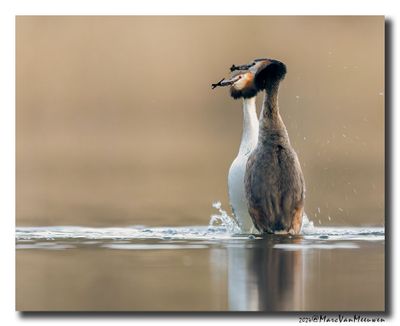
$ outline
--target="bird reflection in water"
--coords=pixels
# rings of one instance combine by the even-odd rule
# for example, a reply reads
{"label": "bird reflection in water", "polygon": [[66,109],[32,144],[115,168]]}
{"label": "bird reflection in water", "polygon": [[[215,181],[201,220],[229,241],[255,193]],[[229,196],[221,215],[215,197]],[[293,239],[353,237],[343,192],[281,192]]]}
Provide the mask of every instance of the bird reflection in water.
{"label": "bird reflection in water", "polygon": [[[303,310],[303,301],[304,267],[305,267],[302,250],[289,251],[274,249],[274,244],[286,241],[280,236],[268,236],[263,239],[257,240],[248,240],[246,244],[237,245],[233,244],[228,247],[228,298],[229,310],[238,311],[290,311]],[[302,242],[300,237],[290,238],[290,242],[295,244]]]}

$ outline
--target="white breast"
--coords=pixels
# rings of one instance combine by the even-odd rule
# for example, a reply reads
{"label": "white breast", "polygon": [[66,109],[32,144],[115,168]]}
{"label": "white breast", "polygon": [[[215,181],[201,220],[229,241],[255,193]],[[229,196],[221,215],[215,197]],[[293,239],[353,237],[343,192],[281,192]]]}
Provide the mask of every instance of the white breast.
{"label": "white breast", "polygon": [[255,229],[248,211],[248,207],[245,193],[244,178],[247,161],[250,154],[253,151],[257,144],[259,126],[256,111],[255,98],[250,99],[245,99],[243,103],[243,132],[239,152],[237,156],[231,165],[228,176],[228,191],[230,203],[233,213],[243,233],[254,233]]}
{"label": "white breast", "polygon": [[245,194],[244,179],[245,172],[248,156],[242,156],[237,156],[233,162],[229,170],[228,179],[228,188],[230,203],[233,213],[241,229],[245,233],[251,233],[253,226],[251,218],[248,212],[248,207],[246,198]]}

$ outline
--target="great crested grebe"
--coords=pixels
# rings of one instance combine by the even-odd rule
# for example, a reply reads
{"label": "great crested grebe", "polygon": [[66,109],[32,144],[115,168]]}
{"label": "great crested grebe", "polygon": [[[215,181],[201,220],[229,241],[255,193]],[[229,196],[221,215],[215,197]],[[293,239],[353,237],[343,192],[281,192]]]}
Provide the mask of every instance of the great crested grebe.
{"label": "great crested grebe", "polygon": [[254,64],[250,69],[248,65],[236,67],[234,65],[231,67],[232,75],[231,79],[227,80],[223,79],[219,83],[211,85],[213,88],[220,86],[231,86],[230,93],[234,99],[242,99],[243,103],[243,128],[241,141],[238,154],[232,163],[229,170],[228,177],[228,192],[230,204],[233,214],[242,232],[247,233],[254,233],[255,231],[251,216],[249,215],[248,206],[245,193],[244,178],[248,157],[257,145],[259,126],[256,110],[256,101],[257,89],[255,88],[254,79],[258,64]]}
{"label": "great crested grebe", "polygon": [[254,87],[259,91],[265,91],[265,95],[259,123],[259,135],[257,145],[248,158],[244,181],[249,213],[256,228],[262,233],[283,233],[298,234],[301,229],[304,208],[305,188],[303,175],[297,155],[290,143],[287,131],[279,112],[278,103],[278,96],[279,86],[286,74],[286,66],[281,62],[271,59],[257,59],[247,66],[256,68],[254,79]]}

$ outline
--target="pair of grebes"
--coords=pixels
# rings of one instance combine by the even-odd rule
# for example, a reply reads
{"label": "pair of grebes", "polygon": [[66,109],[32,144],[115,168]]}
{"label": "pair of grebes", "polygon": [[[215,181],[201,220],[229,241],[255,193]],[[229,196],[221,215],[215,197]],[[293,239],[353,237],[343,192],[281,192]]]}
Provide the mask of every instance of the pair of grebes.
{"label": "pair of grebes", "polygon": [[[281,62],[271,59],[256,59],[249,64],[237,66],[233,65],[230,69],[232,74],[230,79],[223,79],[216,84],[212,84],[212,88],[220,86],[229,86],[231,96],[235,99],[243,99],[243,132],[239,152],[229,169],[228,180],[229,199],[233,214],[243,233],[270,233],[299,234],[302,225],[304,206],[305,188],[303,175],[297,155],[290,143],[287,130],[279,113],[278,100],[279,85],[286,75],[286,66]],[[258,120],[256,111],[256,97],[259,92],[265,92],[262,109]]]}

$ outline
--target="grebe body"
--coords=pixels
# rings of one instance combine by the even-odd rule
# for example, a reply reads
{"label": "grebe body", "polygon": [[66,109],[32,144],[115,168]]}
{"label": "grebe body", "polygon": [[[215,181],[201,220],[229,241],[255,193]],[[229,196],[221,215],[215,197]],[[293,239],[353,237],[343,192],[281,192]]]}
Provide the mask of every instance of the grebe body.
{"label": "grebe body", "polygon": [[255,77],[255,82],[257,89],[264,91],[265,95],[262,111],[260,115],[259,136],[256,148],[250,155],[247,164],[245,176],[245,190],[250,215],[255,226],[261,233],[279,233],[300,234],[303,217],[305,190],[304,178],[297,155],[290,143],[287,131],[279,112],[278,99],[279,85],[286,73],[286,66],[281,62],[270,59],[263,59],[263,65],[259,67]]}

